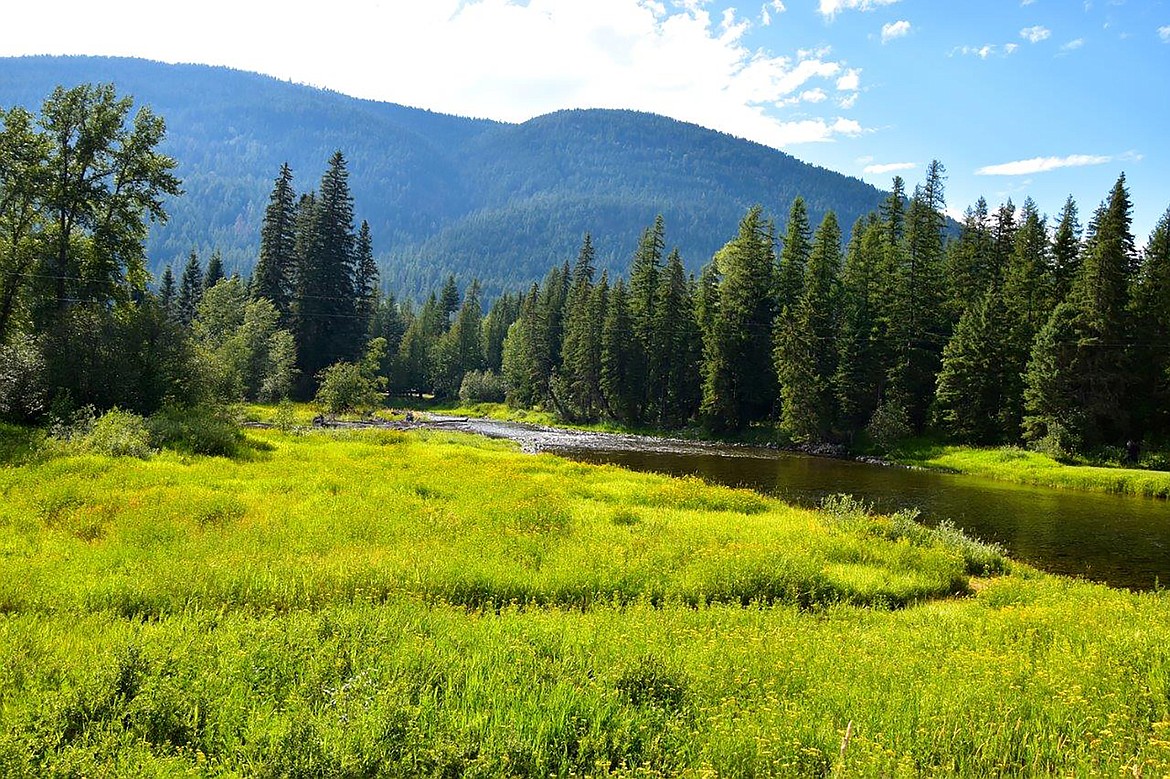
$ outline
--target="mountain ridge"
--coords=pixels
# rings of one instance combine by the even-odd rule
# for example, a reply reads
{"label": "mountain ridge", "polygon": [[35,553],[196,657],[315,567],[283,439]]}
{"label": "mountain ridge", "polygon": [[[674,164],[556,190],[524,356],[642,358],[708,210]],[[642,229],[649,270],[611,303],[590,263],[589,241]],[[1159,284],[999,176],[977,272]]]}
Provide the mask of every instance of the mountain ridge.
{"label": "mountain ridge", "polygon": [[170,222],[153,228],[147,247],[152,271],[181,263],[192,249],[204,257],[219,248],[229,270],[250,271],[256,255],[262,216],[274,178],[285,161],[293,168],[298,193],[314,189],[331,152],[340,148],[348,160],[357,218],[369,220],[386,286],[418,296],[452,271],[462,280],[480,277],[487,295],[528,284],[555,263],[573,259],[585,231],[593,235],[601,268],[624,272],[640,234],[659,212],[666,217],[668,246],[678,246],[689,269],[696,270],[734,233],[739,219],[756,202],[781,221],[795,195],[805,196],[814,223],[831,208],[846,227],[878,204],[885,193],[859,180],[802,162],[785,152],[689,123],[646,112],[615,109],[564,109],[518,123],[462,117],[362,98],[220,66],[174,65],[126,57],[0,57],[0,105],[37,109],[56,85],[105,82],[167,119],[168,135],[162,149],[177,158],[186,195],[168,205]]}

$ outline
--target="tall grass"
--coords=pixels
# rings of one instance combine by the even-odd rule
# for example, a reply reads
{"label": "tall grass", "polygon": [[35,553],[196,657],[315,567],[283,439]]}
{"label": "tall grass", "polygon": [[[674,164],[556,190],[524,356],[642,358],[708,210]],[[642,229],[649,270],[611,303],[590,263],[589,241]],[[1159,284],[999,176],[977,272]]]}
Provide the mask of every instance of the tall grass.
{"label": "tall grass", "polygon": [[983,449],[954,446],[911,447],[897,453],[895,460],[901,463],[1029,485],[1170,499],[1170,472],[1130,468],[1064,464],[1047,455],[1014,447]]}
{"label": "tall grass", "polygon": [[233,459],[162,452],[145,461],[79,453],[0,469],[0,762],[5,775],[401,776],[770,775],[823,776],[1164,775],[1170,767],[1170,601],[1164,593],[1134,595],[1038,574],[967,538],[916,526],[908,516],[881,518],[841,498],[821,512],[799,510],[747,492],[521,454],[509,444],[447,433],[405,434],[381,431],[292,435],[267,430],[256,437],[272,449],[265,458]]}

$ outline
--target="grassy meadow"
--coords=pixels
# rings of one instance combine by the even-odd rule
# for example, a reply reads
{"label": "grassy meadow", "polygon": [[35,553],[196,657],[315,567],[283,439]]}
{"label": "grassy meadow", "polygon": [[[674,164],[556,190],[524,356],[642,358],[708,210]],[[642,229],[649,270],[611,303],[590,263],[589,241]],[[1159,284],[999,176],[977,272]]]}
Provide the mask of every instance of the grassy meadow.
{"label": "grassy meadow", "polygon": [[0,476],[0,776],[693,776],[1164,775],[1170,771],[1170,599],[1163,592],[1138,595],[1039,574],[945,527],[931,531],[901,516],[872,518],[846,499],[813,513],[744,491],[519,453],[511,444],[449,433],[254,431],[245,457],[205,457],[166,450],[141,459],[46,448],[19,428],[2,429]]}
{"label": "grassy meadow", "polygon": [[1015,447],[981,448],[912,443],[895,453],[894,459],[902,464],[1008,481],[1027,485],[1162,498],[1170,498],[1170,471],[1082,464],[1065,464],[1045,454]]}

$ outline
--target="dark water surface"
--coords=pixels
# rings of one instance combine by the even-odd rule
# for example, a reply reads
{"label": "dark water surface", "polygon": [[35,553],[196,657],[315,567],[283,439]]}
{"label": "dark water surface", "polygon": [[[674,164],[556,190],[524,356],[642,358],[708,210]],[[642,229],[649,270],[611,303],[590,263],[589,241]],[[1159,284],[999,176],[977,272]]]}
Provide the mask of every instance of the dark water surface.
{"label": "dark water surface", "polygon": [[973,537],[1001,544],[1012,557],[1044,570],[1138,590],[1170,585],[1170,501],[1165,500],[1023,486],[976,477],[861,463],[752,448],[636,436],[560,430],[510,422],[435,416],[433,424],[520,442],[527,451],[548,451],[579,461],[675,475],[695,475],[709,482],[751,489],[804,506],[815,506],[826,494],[847,493],[874,506],[881,514],[907,508],[919,508],[921,520],[931,525],[948,518]]}
{"label": "dark water surface", "polygon": [[986,479],[760,450],[730,449],[731,456],[717,449],[689,452],[554,448],[548,449],[579,461],[613,464],[633,470],[697,476],[711,482],[751,489],[806,506],[814,506],[826,495],[845,492],[874,505],[881,514],[915,506],[930,525],[948,518],[970,535],[1002,544],[1012,557],[1051,572],[1082,577],[1120,587],[1145,590],[1170,583],[1170,503],[1162,500],[1020,486]]}

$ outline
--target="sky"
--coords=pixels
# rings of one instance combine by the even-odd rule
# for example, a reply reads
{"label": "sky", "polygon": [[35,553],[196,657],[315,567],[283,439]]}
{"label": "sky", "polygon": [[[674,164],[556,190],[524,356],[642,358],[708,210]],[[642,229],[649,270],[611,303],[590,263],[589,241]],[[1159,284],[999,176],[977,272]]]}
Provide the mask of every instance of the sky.
{"label": "sky", "polygon": [[[43,5],[7,2],[0,34],[0,56],[35,54],[95,54],[230,66],[353,95],[462,115],[518,122],[562,108],[627,108],[660,113],[772,146],[803,160],[888,188],[895,174],[913,187],[932,158],[945,164],[947,209],[956,217],[983,195],[994,208],[1010,197],[1018,207],[1028,195],[1053,219],[1071,194],[1085,223],[1124,170],[1134,205],[1134,230],[1141,243],[1170,203],[1170,0],[495,0],[333,0],[321,4],[264,0],[54,0],[50,24]],[[764,204],[783,213],[788,204]]]}

